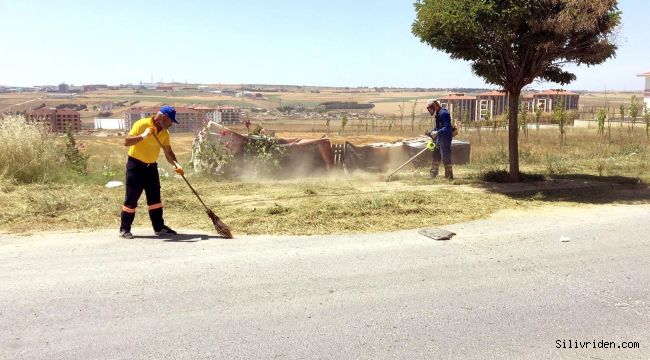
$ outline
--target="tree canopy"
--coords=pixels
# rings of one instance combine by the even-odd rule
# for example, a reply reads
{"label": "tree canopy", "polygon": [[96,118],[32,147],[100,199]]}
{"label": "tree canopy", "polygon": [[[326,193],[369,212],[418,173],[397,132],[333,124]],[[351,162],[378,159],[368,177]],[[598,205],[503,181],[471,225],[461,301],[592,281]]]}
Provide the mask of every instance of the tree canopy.
{"label": "tree canopy", "polygon": [[418,0],[414,3],[417,17],[412,25],[412,33],[423,42],[438,50],[448,53],[451,58],[469,61],[475,74],[484,78],[486,82],[503,87],[509,94],[510,158],[510,173],[514,181],[519,179],[517,132],[517,119],[519,96],[523,87],[538,79],[566,85],[577,78],[574,74],[564,69],[563,65],[570,63],[589,66],[599,64],[614,56],[616,49],[616,32],[622,16],[615,0]]}

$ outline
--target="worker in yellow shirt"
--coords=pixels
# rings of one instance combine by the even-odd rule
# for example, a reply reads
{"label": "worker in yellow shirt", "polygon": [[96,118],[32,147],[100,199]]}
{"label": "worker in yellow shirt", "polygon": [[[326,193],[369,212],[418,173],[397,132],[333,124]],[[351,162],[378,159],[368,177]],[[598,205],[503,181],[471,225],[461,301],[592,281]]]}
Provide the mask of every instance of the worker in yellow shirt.
{"label": "worker in yellow shirt", "polygon": [[135,217],[136,206],[143,190],[146,195],[149,215],[156,235],[175,235],[175,231],[165,225],[163,217],[163,206],[161,201],[159,176],[156,162],[161,148],[160,143],[151,135],[155,134],[161,144],[167,161],[175,167],[175,171],[179,174],[184,175],[183,168],[179,165],[170,143],[170,135],[168,130],[176,120],[176,111],[173,107],[165,105],[153,116],[136,121],[133,125],[131,130],[125,139],[124,145],[129,147],[126,168],[126,192],[121,214],[120,238],[132,239],[131,226]]}

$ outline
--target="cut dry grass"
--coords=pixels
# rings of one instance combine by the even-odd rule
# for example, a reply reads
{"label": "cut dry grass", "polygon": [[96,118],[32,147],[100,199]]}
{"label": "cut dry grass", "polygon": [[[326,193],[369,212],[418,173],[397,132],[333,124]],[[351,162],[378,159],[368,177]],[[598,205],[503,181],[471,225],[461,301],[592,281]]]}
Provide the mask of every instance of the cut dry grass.
{"label": "cut dry grass", "polygon": [[[514,196],[504,191],[457,184],[444,181],[427,182],[424,176],[389,183],[361,178],[351,180],[337,179],[308,179],[297,181],[242,182],[217,182],[201,177],[193,177],[191,181],[209,206],[232,228],[235,236],[245,234],[290,234],[297,235],[375,232],[435,226],[484,218],[504,209],[528,209],[545,205],[570,206],[597,194],[601,194],[596,203],[616,201],[611,189],[608,198],[602,198],[602,189],[571,190],[569,194],[540,193],[538,189],[531,188]],[[0,230],[10,232],[31,232],[35,231],[117,229],[124,188],[107,189],[100,185],[85,184],[15,185],[4,183],[0,187]],[[165,205],[165,218],[170,226],[210,231],[214,230],[211,222],[194,196],[180,178],[162,178],[163,201]],[[135,226],[150,227],[143,195],[138,208]],[[646,197],[631,196],[623,201],[627,203],[648,201]]]}
{"label": "cut dry grass", "polygon": [[[218,184],[210,183],[203,184],[206,194],[220,194],[209,199],[220,216],[238,233],[255,234],[324,234],[328,233],[388,231],[446,224],[484,217],[504,206],[514,206],[515,202],[504,196],[486,193],[479,195],[433,185],[419,186],[388,184],[380,182],[370,183],[364,180],[349,181],[335,180],[308,180],[299,182],[276,182],[263,184],[241,183],[234,192]],[[187,202],[186,196],[176,193],[169,198],[170,205],[187,206],[186,211],[196,211],[196,202]],[[191,227],[199,224],[194,219],[184,219],[189,222],[180,225]],[[484,207],[483,203],[491,204]]]}
{"label": "cut dry grass", "polygon": [[[594,130],[572,128],[568,133],[566,146],[559,147],[558,131],[553,129],[536,131],[532,129],[528,139],[521,138],[520,154],[521,170],[531,175],[531,181],[524,184],[492,184],[483,177],[487,174],[502,174],[507,168],[507,133],[503,131],[483,131],[480,144],[476,131],[463,132],[459,138],[469,140],[472,145],[472,164],[455,167],[456,180],[450,183],[443,179],[430,180],[426,169],[404,169],[394,176],[395,181],[386,183],[382,174],[345,176],[289,181],[236,181],[220,182],[199,176],[191,176],[190,180],[207,203],[233,230],[235,236],[243,234],[318,234],[387,231],[442,225],[487,217],[503,209],[525,209],[547,205],[596,204],[610,202],[648,202],[647,193],[628,192],[620,197],[610,184],[646,189],[650,179],[647,163],[649,154],[648,142],[643,131],[615,133],[608,140],[598,136]],[[0,183],[0,230],[12,232],[113,228],[118,229],[120,209],[124,195],[124,188],[108,189],[102,186],[109,180],[123,180],[126,151],[121,137],[81,137],[78,142],[84,143],[90,155],[90,175],[65,179],[49,184],[36,183],[20,185],[5,178]],[[165,161],[161,159],[162,189],[166,221],[173,227],[213,231],[212,224],[193,195],[181,179],[164,175],[174,173]],[[189,159],[191,135],[173,134],[172,143],[183,164]],[[134,226],[150,227],[143,195]],[[550,184],[585,184],[595,184],[581,188],[547,191]],[[366,135],[363,142],[373,142],[372,135]],[[376,140],[387,140],[381,134]]]}
{"label": "cut dry grass", "polygon": [[[345,181],[339,180],[314,180],[259,183],[239,182],[219,183],[197,177],[191,180],[208,204],[233,230],[234,234],[313,234],[387,231],[439,225],[476,219],[487,216],[502,208],[527,208],[536,204],[512,199],[506,196],[487,192],[477,193],[442,185],[425,186],[377,182],[369,185],[366,180]],[[34,184],[17,186],[5,183],[0,192],[0,230],[12,232],[83,229],[118,228],[120,209],[124,188],[107,189],[99,185],[84,184],[80,185],[58,184],[44,185]],[[210,230],[212,225],[194,196],[179,178],[163,179],[163,199],[166,209],[165,216],[169,224],[174,227]],[[150,226],[143,195],[136,218],[136,226]]]}

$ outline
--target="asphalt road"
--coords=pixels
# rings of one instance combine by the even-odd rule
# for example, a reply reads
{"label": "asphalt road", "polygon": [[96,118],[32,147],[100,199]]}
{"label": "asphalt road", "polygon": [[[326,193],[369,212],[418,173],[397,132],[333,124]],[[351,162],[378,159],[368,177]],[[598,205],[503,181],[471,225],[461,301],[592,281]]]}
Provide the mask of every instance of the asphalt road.
{"label": "asphalt road", "polygon": [[[118,239],[113,231],[22,236],[0,235],[0,357],[4,359],[277,359],[529,359],[646,359],[650,358],[650,205],[608,205],[595,207],[502,213],[492,219],[447,226],[458,235],[449,241],[435,241],[411,231],[377,234],[298,237],[245,236],[232,240],[188,234],[171,241],[154,237],[148,229],[138,229],[133,233],[147,236],[129,240]],[[614,348],[598,348],[603,342],[615,342]],[[588,349],[568,348],[581,341]],[[617,348],[638,343],[639,349]]]}

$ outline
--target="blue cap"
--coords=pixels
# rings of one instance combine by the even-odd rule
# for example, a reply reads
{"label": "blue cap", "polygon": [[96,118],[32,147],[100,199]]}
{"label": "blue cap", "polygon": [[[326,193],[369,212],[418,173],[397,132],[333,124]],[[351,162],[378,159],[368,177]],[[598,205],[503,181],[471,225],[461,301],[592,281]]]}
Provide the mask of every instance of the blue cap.
{"label": "blue cap", "polygon": [[165,105],[160,108],[159,112],[171,119],[173,122],[178,124],[177,120],[176,119],[176,111],[174,107],[167,105]]}

